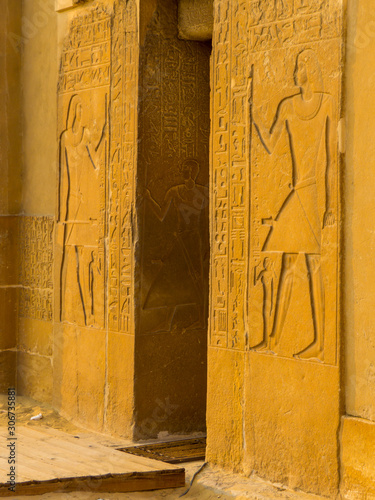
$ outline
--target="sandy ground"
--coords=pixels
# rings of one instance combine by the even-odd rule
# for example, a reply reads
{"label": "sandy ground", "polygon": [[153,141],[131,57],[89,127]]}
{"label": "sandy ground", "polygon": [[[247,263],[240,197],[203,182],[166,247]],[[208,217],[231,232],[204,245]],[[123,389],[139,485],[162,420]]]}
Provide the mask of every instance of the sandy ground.
{"label": "sandy ground", "polygon": [[[214,469],[207,465],[202,470],[196,477],[188,493],[182,496],[190,485],[193,476],[203,464],[203,462],[180,464],[186,470],[186,484],[184,488],[131,493],[100,493],[91,491],[63,492],[32,496],[20,496],[16,494],[2,498],[12,498],[18,500],[34,499],[47,500],[53,499],[60,500],[143,500],[176,500],[180,498],[184,500],[202,500],[231,499],[244,500],[248,499],[257,500],[283,499],[298,500],[320,500],[317,496],[287,490],[280,485],[274,485],[256,477],[247,478],[224,472],[219,469]],[[17,425],[36,427],[46,425],[73,435],[78,435],[83,438],[87,438],[108,446],[129,445],[129,441],[117,439],[87,431],[77,427],[62,417],[50,406],[38,403],[27,397],[17,397],[16,409]],[[7,427],[7,396],[0,394],[0,427]],[[43,414],[43,419],[36,421],[30,421],[31,417],[39,414]]]}

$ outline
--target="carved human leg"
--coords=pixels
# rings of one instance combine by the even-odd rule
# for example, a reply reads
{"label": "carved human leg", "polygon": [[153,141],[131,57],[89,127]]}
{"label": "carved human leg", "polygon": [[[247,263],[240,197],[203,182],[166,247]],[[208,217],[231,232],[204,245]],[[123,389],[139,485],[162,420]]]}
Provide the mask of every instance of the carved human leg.
{"label": "carved human leg", "polygon": [[275,317],[272,332],[270,336],[270,346],[272,351],[278,345],[285,321],[290,304],[291,297],[293,286],[295,267],[298,256],[298,254],[283,254],[281,272],[277,295]]}
{"label": "carved human leg", "polygon": [[324,289],[321,268],[321,255],[306,255],[306,260],[310,290],[311,307],[312,311],[314,330],[314,338],[311,344],[294,356],[301,358],[306,359],[316,358],[322,362],[324,358]]}

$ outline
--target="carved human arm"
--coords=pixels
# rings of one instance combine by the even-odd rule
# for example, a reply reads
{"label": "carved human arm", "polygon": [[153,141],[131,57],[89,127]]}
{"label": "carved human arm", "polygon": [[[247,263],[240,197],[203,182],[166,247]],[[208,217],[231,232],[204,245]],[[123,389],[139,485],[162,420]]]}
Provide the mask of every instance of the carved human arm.
{"label": "carved human arm", "polygon": [[145,189],[144,196],[145,199],[149,200],[151,206],[154,213],[161,222],[164,220],[169,210],[173,197],[173,193],[171,189],[166,193],[164,200],[161,206],[155,201],[150,192],[149,189]]}
{"label": "carved human arm", "polygon": [[334,167],[336,152],[336,145],[335,136],[333,128],[333,123],[332,102],[330,99],[329,104],[329,109],[326,121],[326,174],[325,178],[326,182],[326,209],[323,222],[323,227],[335,224],[335,218],[333,200],[332,196],[335,178]]}
{"label": "carved human arm", "polygon": [[67,220],[68,216],[69,179],[68,172],[68,158],[65,143],[65,136],[66,132],[63,132],[60,138],[59,149],[59,175],[58,198],[58,211],[56,229],[56,241],[57,245],[63,248],[65,239],[66,229],[66,225],[62,224]]}
{"label": "carved human arm", "polygon": [[105,97],[104,118],[103,126],[98,126],[96,118],[90,128],[91,129],[85,128],[86,144],[87,151],[94,168],[96,169],[99,162],[100,156],[100,147],[104,142],[107,126],[108,119],[107,116],[107,94]]}
{"label": "carved human arm", "polygon": [[288,104],[286,100],[281,102],[276,113],[273,123],[269,130],[264,124],[257,108],[252,105],[252,117],[255,128],[263,145],[269,154],[272,154],[281,136],[284,129],[286,120],[287,112],[287,108]]}
{"label": "carved human arm", "polygon": [[59,195],[58,204],[58,222],[65,222],[68,216],[68,212],[69,176],[68,156],[65,144],[66,140],[66,131],[62,133],[60,138],[59,151],[59,186],[58,197]]}

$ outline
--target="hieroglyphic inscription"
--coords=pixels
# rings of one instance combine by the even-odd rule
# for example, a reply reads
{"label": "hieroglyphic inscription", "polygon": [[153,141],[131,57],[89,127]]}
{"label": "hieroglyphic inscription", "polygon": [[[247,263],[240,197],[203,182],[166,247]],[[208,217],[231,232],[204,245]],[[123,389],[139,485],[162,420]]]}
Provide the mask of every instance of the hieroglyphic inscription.
{"label": "hieroglyphic inscription", "polygon": [[111,113],[112,118],[111,125],[109,187],[111,193],[109,207],[109,287],[108,306],[109,328],[114,331],[131,332],[133,323],[133,282],[132,223],[132,204],[134,197],[134,178],[136,151],[136,115],[137,111],[136,100],[137,44],[137,14],[135,1],[129,0],[128,2],[116,1],[114,8],[112,46]]}
{"label": "hieroglyphic inscription", "polygon": [[297,44],[310,43],[314,41],[336,37],[339,31],[339,17],[336,9],[332,6],[332,2],[325,0],[251,0],[249,14],[249,47],[251,51],[263,51]]}
{"label": "hieroglyphic inscription", "polygon": [[[272,226],[271,204],[280,207],[286,199],[296,159],[287,138],[283,134],[276,153],[270,156],[252,120],[249,102],[258,107],[271,128],[277,121],[275,116],[278,105],[286,98],[299,92],[294,83],[297,54],[307,48],[321,47],[328,58],[327,65],[332,72],[338,71],[340,52],[338,38],[340,31],[340,6],[337,0],[304,1],[300,0],[256,0],[249,2],[220,0],[215,6],[212,84],[213,93],[212,134],[212,234],[211,345],[242,349],[247,345],[251,348],[262,342],[265,336],[271,334],[274,320],[284,316],[278,292],[280,274],[285,277],[294,260],[286,262],[285,257],[263,253],[264,242]],[[336,330],[335,314],[332,310],[324,316],[325,302],[319,310],[318,304],[327,300],[327,293],[336,302],[337,264],[337,225],[327,225],[322,242],[321,265],[318,256],[299,258],[296,273],[307,285],[304,307],[313,310],[309,324],[310,333],[299,339],[286,355],[300,354],[323,330],[320,324],[325,323],[325,329]],[[337,121],[339,83],[330,80],[314,90],[325,96],[332,95],[332,111],[328,113],[328,97],[324,97],[319,117],[326,116],[326,123],[317,126],[330,144],[329,158],[333,168],[325,174],[325,185],[336,184],[332,189],[332,211],[337,210],[337,156],[333,136]],[[330,363],[335,357],[335,335],[327,344],[325,360]],[[288,310],[289,298],[285,303],[284,311]],[[305,151],[309,156],[312,143]],[[304,354],[309,358],[312,351]]]}
{"label": "hieroglyphic inscription", "polygon": [[60,265],[60,319],[87,326],[104,327],[105,321],[104,303],[105,289],[105,245],[107,208],[106,183],[108,167],[108,109],[109,95],[111,39],[111,17],[103,6],[98,6],[74,18],[71,24],[69,34],[64,44],[59,85],[60,136],[59,153],[59,166],[58,243],[62,248],[62,259]]}
{"label": "hieroglyphic inscription", "polygon": [[86,89],[90,89],[104,85],[108,85],[110,78],[110,68],[111,46],[110,42],[111,28],[111,18],[103,7],[88,12],[73,19],[71,24],[70,31],[64,46],[64,50],[62,56],[60,84],[59,83],[60,92],[74,92]]}
{"label": "hieroglyphic inscription", "polygon": [[[250,243],[247,303],[247,317],[249,337],[249,348],[258,352],[336,364],[338,238],[338,159],[336,134],[340,105],[340,82],[329,78],[330,74],[339,71],[340,61],[339,18],[339,4],[336,0],[309,2],[288,0],[281,4],[256,2],[252,4],[250,17],[253,30],[250,34],[249,108],[250,180]],[[263,46],[254,44],[253,35],[272,23],[284,22],[283,16],[296,29],[316,17],[318,31],[292,31],[288,41],[282,40],[275,44],[271,38],[265,39]]]}
{"label": "hieroglyphic inscription", "polygon": [[53,234],[54,222],[52,217],[35,217],[25,216],[20,219],[19,239],[20,243],[20,285],[21,283],[19,306],[19,313],[21,317],[48,321],[52,321],[53,268]]}
{"label": "hieroglyphic inscription", "polygon": [[61,283],[61,319],[87,326],[104,327],[108,319],[108,325],[111,330],[123,332],[132,332],[132,210],[134,183],[134,162],[136,155],[137,23],[136,1],[116,0],[110,8],[98,5],[88,9],[73,19],[63,50],[60,83],[60,187],[59,207],[60,241],[58,232],[58,242],[63,248],[60,279]]}
{"label": "hieroglyphic inscription", "polygon": [[212,210],[213,238],[212,245],[213,255],[212,278],[211,345],[240,349],[245,345],[244,303],[243,297],[246,288],[247,222],[246,188],[248,180],[247,169],[247,101],[248,71],[246,55],[247,46],[245,42],[248,22],[248,13],[243,1],[230,2],[220,1],[216,13],[213,44],[214,71],[212,76],[214,93],[213,126],[213,177]]}
{"label": "hieroglyphic inscription", "polygon": [[142,291],[141,330],[146,333],[186,329],[205,329],[208,314],[207,307],[208,281],[208,188],[209,104],[209,61],[210,47],[203,43],[179,40],[177,34],[177,6],[172,0],[164,0],[160,4],[150,25],[141,59],[141,72],[140,149],[140,171],[147,201],[144,205],[144,216],[142,228]]}

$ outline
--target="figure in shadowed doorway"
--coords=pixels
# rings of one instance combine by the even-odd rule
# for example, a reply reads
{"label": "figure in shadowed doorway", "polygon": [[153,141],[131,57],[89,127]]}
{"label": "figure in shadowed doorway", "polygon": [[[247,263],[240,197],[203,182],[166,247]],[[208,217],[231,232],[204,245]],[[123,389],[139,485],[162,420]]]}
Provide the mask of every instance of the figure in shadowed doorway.
{"label": "figure in shadowed doorway", "polygon": [[196,327],[205,329],[207,317],[207,305],[208,291],[206,290],[208,261],[208,188],[195,182],[199,173],[199,163],[193,159],[187,159],[182,163],[181,171],[183,182],[171,188],[167,192],[161,205],[156,202],[147,188],[145,191],[144,196],[158,219],[163,222],[170,210],[174,210],[177,220],[177,230],[169,235],[173,240],[170,252],[164,257],[161,269],[151,285],[144,303],[144,309],[167,307],[166,321],[157,327],[156,331],[170,331],[177,308],[186,305],[195,304],[197,308],[199,317]]}

